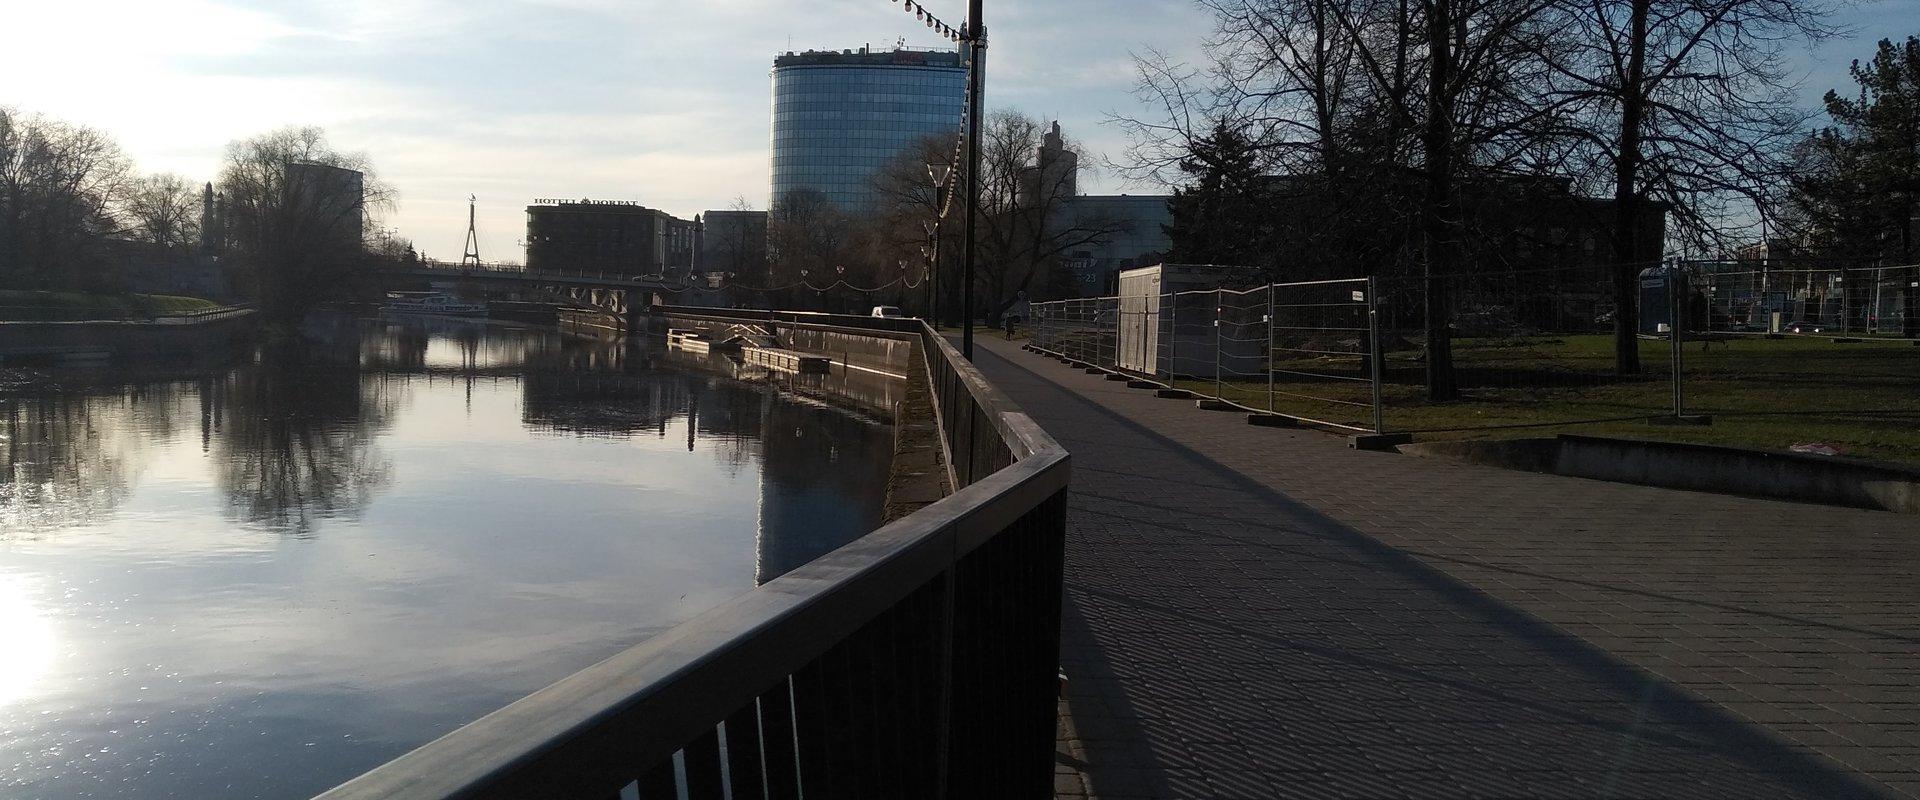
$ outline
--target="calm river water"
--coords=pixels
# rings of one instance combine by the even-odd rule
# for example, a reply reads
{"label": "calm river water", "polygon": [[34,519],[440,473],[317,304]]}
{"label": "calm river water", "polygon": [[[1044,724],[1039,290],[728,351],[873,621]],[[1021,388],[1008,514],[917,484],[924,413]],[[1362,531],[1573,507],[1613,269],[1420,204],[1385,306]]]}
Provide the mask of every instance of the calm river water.
{"label": "calm river water", "polygon": [[776,386],[711,357],[594,342],[546,332],[440,321],[335,320],[312,325],[307,341],[184,365],[10,376],[0,391],[0,798],[287,798],[311,796],[873,529],[879,521],[892,436],[884,411],[898,386],[865,374],[832,376],[812,387]]}

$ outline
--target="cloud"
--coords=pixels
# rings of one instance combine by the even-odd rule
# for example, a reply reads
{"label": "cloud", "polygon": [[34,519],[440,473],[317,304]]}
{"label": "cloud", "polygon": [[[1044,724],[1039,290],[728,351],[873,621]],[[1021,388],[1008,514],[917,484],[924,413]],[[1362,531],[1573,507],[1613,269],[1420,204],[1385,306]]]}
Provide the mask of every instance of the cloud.
{"label": "cloud", "polygon": [[[945,44],[894,2],[883,0],[740,0],[699,4],[661,0],[170,0],[165,2],[34,3],[8,14],[17,30],[86,31],[86,36],[12,37],[0,56],[0,102],[101,128],[118,138],[143,169],[212,179],[226,142],[288,125],[321,125],[340,148],[366,153],[400,197],[386,222],[436,256],[457,257],[462,246],[466,194],[478,194],[485,255],[517,257],[526,203],[535,197],[585,196],[634,199],[682,216],[725,206],[737,195],[766,207],[770,59],[788,49]],[[1129,50],[1191,47],[1207,29],[1205,19],[1190,3],[1140,0],[1118,15],[1106,0],[1003,0],[992,5],[988,103],[1062,119],[1073,136],[1104,150],[1121,144],[1097,126],[1106,110],[1131,105]],[[964,2],[933,2],[941,17],[959,23]]]}

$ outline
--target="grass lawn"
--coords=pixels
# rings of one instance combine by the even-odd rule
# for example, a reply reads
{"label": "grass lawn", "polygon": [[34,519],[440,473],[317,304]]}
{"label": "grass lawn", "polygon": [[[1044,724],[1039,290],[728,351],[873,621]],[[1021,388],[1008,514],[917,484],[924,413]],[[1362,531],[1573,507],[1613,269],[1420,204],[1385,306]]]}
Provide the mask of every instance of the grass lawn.
{"label": "grass lawn", "polygon": [[177,315],[216,308],[220,305],[207,299],[181,296],[136,294],[94,294],[69,292],[0,290],[0,320],[23,321],[109,319],[143,319],[155,316]]}
{"label": "grass lawn", "polygon": [[[1850,455],[1920,464],[1920,348],[1906,341],[1871,340],[1844,344],[1813,336],[1771,340],[1756,336],[1686,344],[1683,356],[1686,411],[1714,415],[1714,425],[1703,427],[1652,426],[1644,418],[1672,412],[1671,348],[1665,341],[1640,342],[1645,375],[1614,377],[1611,337],[1577,335],[1455,340],[1455,354],[1463,399],[1442,404],[1426,401],[1420,352],[1389,353],[1382,392],[1385,429],[1416,432],[1421,439],[1530,437],[1572,432],[1782,449],[1801,443],[1824,443]],[[1361,377],[1364,364],[1358,356],[1323,356],[1274,362],[1276,370],[1327,377],[1275,373],[1273,408],[1279,412],[1370,428],[1369,384],[1337,377]],[[1220,397],[1257,408],[1269,407],[1265,381],[1220,384]],[[1179,386],[1215,395],[1214,381],[1181,380]]]}

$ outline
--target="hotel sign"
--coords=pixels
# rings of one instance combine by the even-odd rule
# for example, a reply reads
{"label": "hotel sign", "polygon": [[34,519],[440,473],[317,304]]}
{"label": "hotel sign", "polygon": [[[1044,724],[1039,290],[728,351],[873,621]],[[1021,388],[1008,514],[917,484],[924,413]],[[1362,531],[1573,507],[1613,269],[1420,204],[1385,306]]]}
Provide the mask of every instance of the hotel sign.
{"label": "hotel sign", "polygon": [[537,198],[532,202],[536,205],[586,205],[609,206],[622,206],[641,207],[640,203],[636,201],[622,200],[592,200],[583,198],[578,200],[545,198]]}

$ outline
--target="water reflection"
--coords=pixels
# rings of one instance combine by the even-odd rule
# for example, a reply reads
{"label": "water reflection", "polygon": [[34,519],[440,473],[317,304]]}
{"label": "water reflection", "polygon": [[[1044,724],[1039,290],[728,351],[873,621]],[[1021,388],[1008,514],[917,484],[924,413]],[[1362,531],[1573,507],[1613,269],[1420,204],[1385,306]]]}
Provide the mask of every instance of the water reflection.
{"label": "water reflection", "polygon": [[306,797],[826,551],[878,524],[891,439],[885,390],[829,402],[834,377],[801,385],[736,371],[723,361],[689,362],[660,350],[570,339],[546,332],[449,323],[339,320],[316,323],[304,340],[264,347],[234,363],[127,377],[124,372],[51,372],[0,394],[6,470],[0,473],[0,688],[0,797]]}
{"label": "water reflection", "polygon": [[395,413],[404,384],[361,379],[357,337],[343,340],[302,340],[265,346],[258,362],[234,373],[225,389],[225,405],[217,416],[215,459],[230,508],[241,520],[296,534],[310,533],[317,519],[334,516],[354,517],[391,479],[391,463],[378,452],[377,435]]}
{"label": "water reflection", "polygon": [[6,656],[0,659],[0,707],[4,707],[11,701],[28,693],[47,668],[52,658],[54,646],[52,629],[44,614],[34,603],[19,580],[0,574],[0,642],[4,642],[7,649]]}

